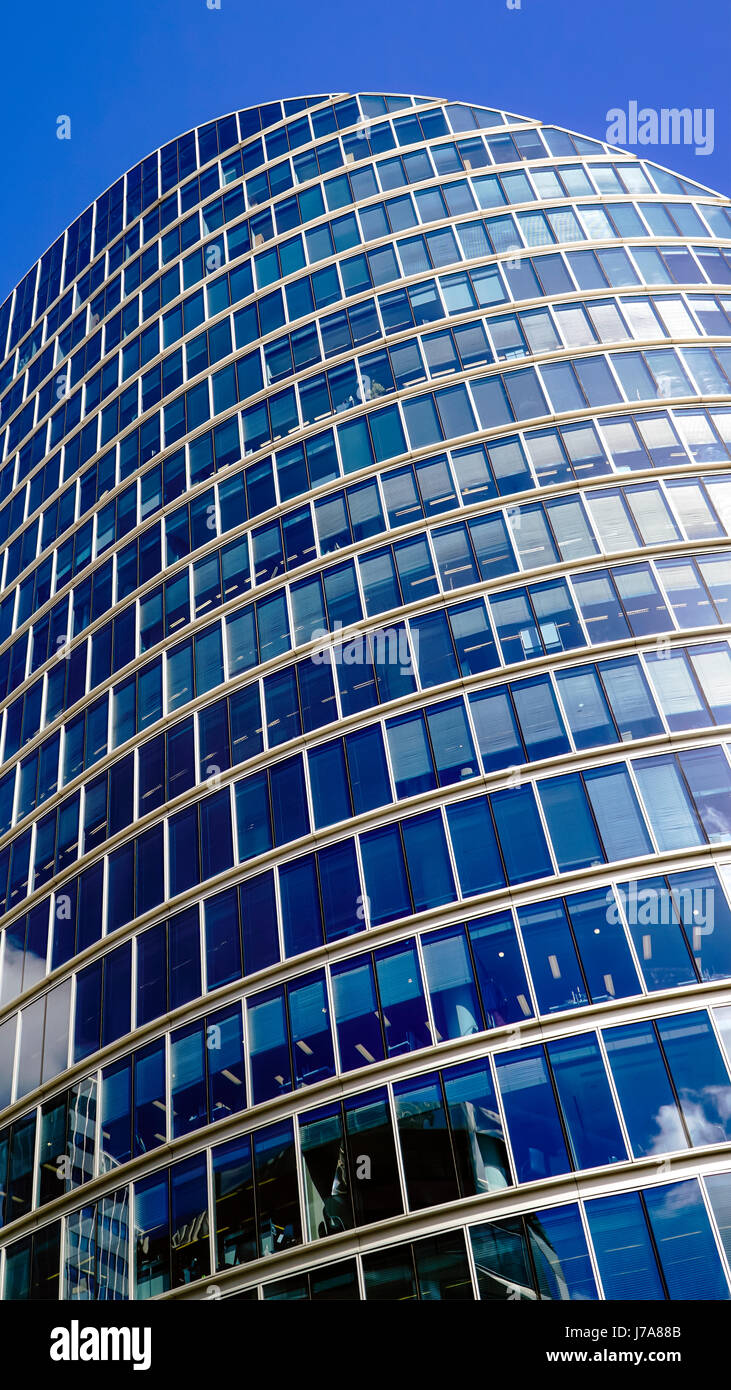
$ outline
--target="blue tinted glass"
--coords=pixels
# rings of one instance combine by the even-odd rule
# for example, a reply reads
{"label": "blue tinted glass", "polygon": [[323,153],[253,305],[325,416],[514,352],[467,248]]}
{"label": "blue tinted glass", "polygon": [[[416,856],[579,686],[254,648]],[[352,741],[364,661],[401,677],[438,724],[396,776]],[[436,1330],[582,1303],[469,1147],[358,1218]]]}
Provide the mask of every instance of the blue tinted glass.
{"label": "blue tinted glass", "polygon": [[276,844],[283,844],[308,832],[309,822],[302,758],[298,755],[273,766],[270,772],[271,799],[274,830],[274,839]]}
{"label": "blue tinted glass", "polygon": [[318,862],[322,908],[326,941],[334,941],[341,937],[363,929],[365,915],[355,849],[355,840],[348,839],[318,851]]}
{"label": "blue tinted glass", "polygon": [[637,1023],[604,1030],[603,1034],[616,1087],[634,1153],[638,1157],[686,1149],[688,1144],[657,1038],[651,1023]]}
{"label": "blue tinted glass", "polygon": [[437,1073],[429,1073],[418,1078],[398,1083],[394,1087],[394,1099],[409,1207],[414,1210],[437,1203],[453,1201],[460,1196],[443,1096]]}
{"label": "blue tinted glass", "polygon": [[359,565],[368,615],[372,615],[400,606],[401,599],[392,556],[390,550],[385,549],[362,558]]}
{"label": "blue tinted glass", "polygon": [[679,760],[686,777],[708,839],[714,845],[731,838],[731,771],[720,747],[707,747],[689,750],[679,754]]}
{"label": "blue tinted glass", "polygon": [[675,911],[682,924],[686,939],[697,965],[701,979],[706,980],[723,977],[731,973],[731,911],[715,870],[698,868],[685,872],[671,874],[668,880],[671,889]]}
{"label": "blue tinted glass", "polygon": [[606,1299],[636,1301],[661,1300],[666,1296],[659,1273],[651,1239],[647,1228],[639,1193],[633,1192],[587,1201],[586,1212]]}
{"label": "blue tinted glass", "polygon": [[205,1077],[205,1047],[203,1027],[200,1022],[175,1031],[171,1035],[171,1077],[172,1129],[173,1137],[177,1137],[197,1128],[207,1122],[207,1103]]}
{"label": "blue tinted glass", "polygon": [[696,1145],[724,1142],[731,1129],[731,1087],[727,1070],[707,1014],[700,1011],[677,1015],[657,1021],[658,1032],[678,1095],[692,1143]]}
{"label": "blue tinted glass", "polygon": [[609,572],[596,570],[584,575],[574,575],[572,582],[591,643],[596,644],[608,641],[620,640],[630,635],[629,627]]}
{"label": "blue tinted glass", "polygon": [[458,668],[446,613],[441,612],[431,614],[419,619],[412,619],[410,625],[411,637],[415,652],[420,681],[423,689],[454,679],[458,674]]}
{"label": "blue tinted glass", "polygon": [[167,962],[166,923],[161,923],[138,935],[136,939],[137,957],[137,996],[136,1023],[138,1027],[164,1013],[167,1007]]}
{"label": "blue tinted glass", "polygon": [[571,774],[567,776],[541,779],[537,784],[541,801],[559,868],[566,871],[602,863],[604,857],[580,774]]}
{"label": "blue tinted glass", "polygon": [[477,775],[479,770],[466,717],[463,700],[459,699],[428,707],[426,711],[427,724],[435,761],[439,785],[444,786]]}
{"label": "blue tinted glass", "polygon": [[474,674],[499,666],[499,658],[484,603],[481,599],[473,602],[452,606],[447,612],[461,672],[465,675]]}
{"label": "blue tinted glass", "polygon": [[533,1016],[530,993],[511,914],[504,912],[475,919],[466,925],[487,1025],[491,1028]]}
{"label": "blue tinted glass", "polygon": [[494,516],[469,523],[469,531],[477,561],[481,578],[488,579],[515,572],[518,568],[505,523],[501,515]]}
{"label": "blue tinted glass", "polygon": [[294,1083],[296,1088],[316,1082],[334,1074],[334,1057],[325,984],[325,971],[317,971],[302,977],[288,986],[288,1006],[294,1065]]}
{"label": "blue tinted glass", "polygon": [[706,725],[713,722],[699,688],[686,652],[680,649],[673,651],[663,651],[659,653],[648,653],[646,658],[658,698],[669,727],[673,732]]}
{"label": "blue tinted glass", "polygon": [[697,1180],[692,1180],[646,1189],[644,1196],[649,1220],[670,1300],[728,1300],[729,1292],[715,1241]]}
{"label": "blue tinted glass", "polygon": [[348,819],[352,814],[343,743],[340,738],[309,751],[308,758],[315,824],[317,829],[341,820]]}
{"label": "blue tinted glass", "polygon": [[263,684],[268,745],[273,748],[301,733],[299,705],[295,672],[292,667],[264,678]]}
{"label": "blue tinted glass", "polygon": [[662,733],[663,726],[638,659],[634,657],[626,657],[600,663],[599,670],[621,738],[626,741]]}
{"label": "blue tinted glass", "polygon": [[376,973],[385,1029],[386,1051],[388,1056],[396,1056],[431,1044],[432,1038],[429,1027],[420,970],[414,945],[409,941],[377,951],[374,955]]}
{"label": "blue tinted glass", "polygon": [[137,1155],[145,1153],[166,1141],[167,1119],[166,1102],[165,1050],[164,1041],[156,1041],[134,1053],[134,1094],[133,1153]]}
{"label": "blue tinted glass", "polygon": [[546,651],[550,653],[562,650],[571,650],[586,644],[566,581],[562,579],[530,586],[530,595],[541,635]]}
{"label": "blue tinted glass", "polygon": [[544,876],[553,872],[548,848],[537,810],[534,793],[531,787],[520,787],[494,793],[490,799],[509,882],[516,883]]}
{"label": "blue tinted glass", "polygon": [[467,896],[503,886],[505,878],[487,798],[476,798],[468,801],[455,803],[447,807],[447,819],[462,895]]}
{"label": "blue tinted glass", "polygon": [[416,683],[412,657],[408,644],[405,626],[401,623],[384,630],[374,632],[370,634],[369,642],[373,655],[380,699],[384,703],[390,700],[400,698],[416,688]]}
{"label": "blue tinted glass", "polygon": [[592,892],[572,895],[566,899],[566,906],[592,1000],[596,1002],[639,992],[639,982],[626,938],[618,921],[611,890],[596,890]]}
{"label": "blue tinted glass", "polygon": [[549,678],[543,676],[515,683],[510,687],[529,758],[536,759],[552,757],[569,751],[570,747]]}
{"label": "blue tinted glass", "polygon": [[206,955],[206,975],[208,990],[242,976],[241,940],[240,935],[238,901],[235,889],[229,889],[206,900],[204,904]]}
{"label": "blue tinted glass", "polygon": [[210,1272],[210,1258],[207,1232],[198,1230],[196,1220],[207,1200],[207,1172],[205,1155],[196,1155],[172,1166],[170,1173],[170,1202],[171,1224],[173,1233],[182,1229],[190,1233],[186,1241],[177,1243],[172,1239],[171,1246],[172,1285],[181,1285],[205,1276]]}
{"label": "blue tinted glass", "polygon": [[520,662],[543,654],[543,644],[539,633],[534,614],[528,599],[527,590],[514,590],[506,594],[491,598],[490,603],[493,616],[495,621],[505,663]]}
{"label": "blue tinted glass", "polygon": [[578,1207],[572,1204],[542,1210],[534,1219],[528,1218],[531,1247],[542,1297],[566,1300],[595,1300],[598,1296],[585,1236]]}
{"label": "blue tinted glass", "polygon": [[343,717],[357,713],[378,703],[377,689],[367,643],[362,637],[345,642],[339,650],[337,672]]}
{"label": "blue tinted glass", "polygon": [[279,960],[280,956],[273,872],[269,871],[246,880],[239,888],[244,962],[244,971],[248,975]]}
{"label": "blue tinted glass", "polygon": [[[619,884],[619,898],[640,962],[646,986],[651,991],[694,982],[697,978],[693,963],[693,953],[680,925],[673,897],[663,877],[656,876]],[[708,904],[702,897],[694,903],[691,897],[688,907],[690,922],[696,910],[705,922]],[[612,915],[618,918],[618,909]]]}
{"label": "blue tinted glass", "polygon": [[100,960],[91,964],[77,974],[74,1040],[74,1060],[79,1061],[97,1049],[100,1044],[101,1016],[101,988],[102,964]]}
{"label": "blue tinted glass", "polygon": [[533,1181],[570,1170],[570,1165],[544,1051],[541,1046],[534,1046],[507,1053],[498,1053],[495,1058],[499,1088],[502,1098],[519,1182]]}
{"label": "blue tinted glass", "polygon": [[197,904],[178,913],[168,922],[168,963],[170,1007],[175,1008],[201,994],[200,928]]}
{"label": "blue tinted glass", "polygon": [[425,538],[417,538],[401,542],[393,547],[404,603],[408,603],[417,599],[421,600],[439,591],[438,581],[434,572],[430,553]]}
{"label": "blue tinted glass", "polygon": [[204,799],[199,804],[200,820],[201,876],[204,881],[233,866],[233,856],[230,791],[226,788]]}
{"label": "blue tinted glass", "polygon": [[560,898],[519,908],[518,917],[538,1000],[539,1008],[542,1013],[574,1007],[587,1003],[587,989],[563,904]]}
{"label": "blue tinted glass", "polygon": [[131,1144],[132,1062],[131,1057],[104,1069],[102,1075],[101,1131],[102,1161],[120,1164],[128,1161],[132,1154]]}
{"label": "blue tinted glass", "polygon": [[671,850],[705,843],[693,804],[675,757],[669,754],[661,756],[633,761],[633,768],[660,851]]}
{"label": "blue tinted glass", "polygon": [[456,895],[442,820],[440,812],[436,810],[405,820],[402,824],[403,839],[412,894],[414,911],[421,911],[453,900]]}
{"label": "blue tinted glass", "polygon": [[448,1068],[442,1074],[461,1193],[469,1195],[510,1186],[512,1179],[506,1146],[489,1061],[483,1060]]}
{"label": "blue tinted glass", "polygon": [[354,566],[352,562],[324,571],[323,580],[330,626],[331,630],[339,623],[345,626],[359,620],[362,616],[360,599],[358,593]]}
{"label": "blue tinted glass", "polygon": [[345,1072],[382,1059],[385,1055],[372,960],[369,954],[332,966],[332,976],[335,1018],[341,1066]]}
{"label": "blue tinted glass", "polygon": [[252,1097],[254,1103],[285,1093],[291,1089],[291,1063],[283,988],[274,988],[254,996],[248,1000],[248,1034],[251,1069]]}
{"label": "blue tinted glass", "polygon": [[470,707],[477,735],[480,754],[484,770],[488,772],[504,767],[517,767],[526,760],[522,741],[519,733],[514,709],[507,686],[501,686],[470,696]]}
{"label": "blue tinted glass", "polygon": [[574,741],[578,750],[616,741],[617,734],[602,686],[594,666],[586,666],[555,673],[560,694]]}
{"label": "blue tinted glass", "polygon": [[586,1033],[548,1043],[547,1049],[567,1132],[574,1165],[577,1169],[626,1160],[627,1155],[597,1039],[595,1033]]}
{"label": "blue tinted glass", "polygon": [[235,783],[236,810],[239,860],[245,861],[272,847],[272,838],[267,781],[266,773],[259,773]]}
{"label": "blue tinted glass", "polygon": [[206,1020],[206,1035],[208,1074],[208,1111],[211,1122],[215,1122],[244,1108],[246,1101],[244,1079],[244,1063],[241,1006],[237,1003],[230,1008],[208,1016]]}
{"label": "blue tinted glass", "polygon": [[112,951],[104,957],[104,968],[102,1006],[102,1046],[117,1039],[130,1031],[131,1003],[131,978],[132,944],[128,942]]}
{"label": "blue tinted glass", "polygon": [[722,1244],[727,1257],[731,1248],[731,1232],[729,1219],[731,1196],[731,1173],[725,1173],[708,1175],[705,1179],[705,1183],[714,1215],[718,1226]]}
{"label": "blue tinted glass", "polygon": [[310,854],[282,866],[279,871],[282,921],[285,955],[291,957],[322,944],[322,927],[317,873],[314,854]]}
{"label": "blue tinted glass", "polygon": [[302,715],[303,728],[308,732],[320,727],[337,717],[333,677],[328,653],[324,653],[316,660],[308,660],[298,663],[297,669]]}
{"label": "blue tinted glass", "polygon": [[354,813],[357,815],[389,802],[392,798],[381,729],[377,726],[347,734],[345,742]]}
{"label": "blue tinted glass", "polygon": [[400,836],[397,826],[388,826],[363,834],[360,839],[367,900],[369,907],[369,919],[373,926],[411,913],[411,903]]}
{"label": "blue tinted glass", "polygon": [[139,1256],[137,1261],[136,1282],[136,1298],[141,1299],[153,1296],[170,1288],[168,1177],[166,1172],[162,1178],[157,1174],[135,1183],[135,1221],[137,1232]]}
{"label": "blue tinted glass", "polygon": [[427,981],[438,1040],[466,1036],[482,1030],[480,1004],[463,926],[425,935],[422,940]]}
{"label": "blue tinted glass", "polygon": [[387,721],[386,727],[397,798],[401,799],[434,788],[436,784],[436,777],[423,713],[417,713]]}
{"label": "blue tinted glass", "polygon": [[633,635],[638,636],[671,630],[673,625],[664,600],[661,595],[656,581],[648,564],[626,566],[613,570],[613,577]]}
{"label": "blue tinted glass", "polygon": [[584,774],[586,788],[609,861],[651,853],[651,844],[626,767],[622,765],[611,765],[606,767],[591,769]]}

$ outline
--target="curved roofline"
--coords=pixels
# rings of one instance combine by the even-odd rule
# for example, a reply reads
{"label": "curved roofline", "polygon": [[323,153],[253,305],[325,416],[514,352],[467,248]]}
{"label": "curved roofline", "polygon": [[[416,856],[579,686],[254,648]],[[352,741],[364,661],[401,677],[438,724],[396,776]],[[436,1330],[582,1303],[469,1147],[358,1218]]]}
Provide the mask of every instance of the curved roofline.
{"label": "curved roofline", "polygon": [[[7,294],[0,302],[0,310],[34,267],[39,263],[60,237],[117,183],[145,160],[160,152],[170,141],[180,139],[211,123],[277,102],[284,103],[290,101],[313,101],[317,105],[350,97],[370,96],[403,97],[418,101],[482,106],[483,104],[448,97],[404,92],[372,91],[359,90],[354,92],[345,91],[319,94],[298,94],[272,98],[272,102],[260,101],[212,116],[172,136],[136,159],[107,185],[73,217],[33,260],[19,280],[12,285]],[[537,118],[521,115],[498,108],[491,108],[512,119],[522,121],[534,121],[538,124],[545,124]],[[283,117],[281,122],[276,122],[268,129],[275,129],[277,125],[283,124],[288,117]]]}
{"label": "curved roofline", "polygon": [[[213,116],[172,136],[137,159],[104,188],[71,220],[33,260],[26,271],[0,302],[0,311],[33,269],[64,234],[117,183],[147,158],[160,153],[165,146],[210,124],[266,105],[291,101],[313,102],[313,106],[304,109],[316,109],[317,105],[350,97],[374,96],[403,97],[422,102],[433,102],[482,107],[484,103],[460,98],[403,92],[392,92],[359,90],[317,94],[300,94],[273,98],[272,102],[260,101]],[[511,120],[548,126],[585,139],[593,139],[613,152],[639,160],[647,158],[626,148],[612,145],[596,136],[588,136],[583,132],[532,116],[528,116],[495,107],[492,108]],[[727,195],[694,180],[687,179],[713,197],[727,199]],[[685,178],[678,171],[655,160],[645,161],[677,178]],[[267,129],[274,129],[289,117],[283,117],[281,122],[275,122]]]}

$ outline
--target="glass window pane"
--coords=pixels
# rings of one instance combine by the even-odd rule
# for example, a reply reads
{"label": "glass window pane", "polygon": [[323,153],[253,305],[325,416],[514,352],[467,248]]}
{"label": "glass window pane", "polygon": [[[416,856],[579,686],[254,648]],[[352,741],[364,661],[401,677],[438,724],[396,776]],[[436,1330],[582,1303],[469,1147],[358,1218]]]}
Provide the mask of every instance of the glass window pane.
{"label": "glass window pane", "polygon": [[387,1093],[385,1088],[347,1099],[344,1106],[348,1171],[354,1175],[353,1198],[356,1225],[360,1225],[385,1219],[400,1212],[402,1205],[393,1133],[389,1110]]}
{"label": "glass window pane", "polygon": [[216,1254],[216,1268],[221,1269],[240,1264],[256,1257],[257,1249],[251,1145],[250,1136],[243,1136],[213,1149],[212,1162],[213,1172]]}
{"label": "glass window pane", "polygon": [[622,765],[611,765],[604,768],[588,770],[584,776],[588,794],[609,861],[635,856],[645,853],[652,853],[651,844],[626,767]]}
{"label": "glass window pane", "polygon": [[386,947],[375,953],[374,959],[385,1028],[387,1056],[397,1056],[428,1045],[432,1042],[418,961],[414,945],[409,941],[390,947]]}
{"label": "glass window pane", "polygon": [[596,826],[588,803],[584,785],[579,774],[542,779],[537,784],[552,843],[560,870],[566,871],[590,866],[603,862],[604,857]]}
{"label": "glass window pane", "polygon": [[569,1171],[570,1165],[544,1051],[540,1045],[496,1055],[498,1082],[503,1101],[516,1169],[518,1182],[532,1181]]}
{"label": "glass window pane", "polygon": [[430,1073],[415,1079],[398,1083],[394,1087],[394,1098],[409,1208],[415,1210],[438,1203],[454,1201],[460,1196],[446,1110],[438,1073]]}
{"label": "glass window pane", "polygon": [[609,1300],[651,1301],[664,1299],[665,1295],[638,1191],[587,1201],[586,1211],[605,1296]]}
{"label": "glass window pane", "polygon": [[654,833],[661,851],[703,844],[704,838],[689,794],[674,755],[664,755],[659,757],[635,760],[633,765]]}
{"label": "glass window pane", "polygon": [[382,1059],[385,1055],[372,961],[370,956],[361,956],[332,967],[335,1018],[341,1066],[345,1072]]}
{"label": "glass window pane", "polygon": [[702,1011],[682,1014],[659,1020],[657,1027],[693,1145],[720,1143],[727,1139],[731,1124],[731,1083],[717,1042],[706,1013]]}
{"label": "glass window pane", "polygon": [[603,1034],[616,1087],[635,1157],[684,1150],[689,1147],[654,1029],[651,1023],[637,1023],[604,1030]]}
{"label": "glass window pane", "polygon": [[670,1300],[729,1300],[729,1290],[697,1179],[647,1189],[644,1193],[649,1222],[654,1237]]}
{"label": "glass window pane", "polygon": [[315,1083],[334,1074],[334,1057],[326,992],[324,971],[316,971],[302,977],[288,986],[288,1007],[294,1065],[294,1084],[296,1088]]}
{"label": "glass window pane", "polygon": [[481,1030],[482,1022],[480,1004],[463,926],[427,934],[422,939],[427,981],[437,1035],[437,1041],[470,1035]]}
{"label": "glass window pane", "polygon": [[490,799],[509,883],[523,882],[529,879],[542,877],[552,872],[550,855],[536,805],[533,788],[526,786],[494,793]]}
{"label": "glass window pane", "polygon": [[519,910],[518,917],[527,953],[540,1011],[546,1013],[587,1004],[587,990],[563,904],[559,899],[530,905]]}
{"label": "glass window pane", "polygon": [[304,1175],[304,1192],[308,1234],[310,1239],[323,1238],[336,1232],[351,1229],[353,1224],[353,1213],[348,1170],[344,1149],[344,1137],[341,1104],[335,1103],[301,1116],[299,1123]]}
{"label": "glass window pane", "polygon": [[592,1167],[626,1160],[627,1154],[598,1043],[594,1033],[586,1033],[548,1043],[547,1050],[565,1123],[574,1164],[577,1168]]}
{"label": "glass window pane", "polygon": [[487,800],[483,797],[447,806],[447,820],[458,875],[463,896],[485,892],[504,885],[505,877],[494,827]]}
{"label": "glass window pane", "polygon": [[467,927],[485,1017],[489,1028],[531,1017],[533,1013],[531,998],[512,917],[508,912],[502,912],[472,920]]}

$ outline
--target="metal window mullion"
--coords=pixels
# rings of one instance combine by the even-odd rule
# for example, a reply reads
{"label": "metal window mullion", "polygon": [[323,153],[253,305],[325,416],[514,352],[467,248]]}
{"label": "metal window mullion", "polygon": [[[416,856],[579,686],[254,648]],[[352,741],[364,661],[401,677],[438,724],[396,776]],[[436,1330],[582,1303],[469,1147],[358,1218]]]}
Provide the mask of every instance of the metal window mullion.
{"label": "metal window mullion", "polygon": [[622,930],[636,971],[640,989],[640,993],[643,997],[649,997],[652,992],[646,982],[643,965],[639,957],[628,921],[628,917],[625,908],[625,895],[619,885],[619,881],[613,877],[608,887],[608,893],[612,892],[617,918],[617,924]]}
{"label": "metal window mullion", "polygon": [[722,1233],[720,1222],[716,1215],[707,1180],[709,1174],[698,1174],[701,1197],[705,1207],[708,1221],[716,1243],[721,1264],[727,1283],[731,1284],[731,1264]]}
{"label": "metal window mullion", "polygon": [[640,1208],[645,1225],[648,1238],[656,1263],[658,1275],[664,1294],[665,1300],[671,1301],[671,1297],[667,1283],[655,1235],[650,1221],[643,1190],[636,1188],[639,1201]]}
{"label": "metal window mullion", "polygon": [[[666,1053],[659,1030],[657,1019],[650,1017],[647,1021],[654,1037],[668,1080],[683,1132],[687,1142],[687,1150],[692,1153],[695,1145],[690,1133],[675,1080]],[[663,1017],[672,1017],[672,1015],[667,1015]]]}
{"label": "metal window mullion", "polygon": [[603,1028],[599,1026],[593,1030],[596,1038],[603,1066],[618,1119],[628,1158],[632,1162],[636,1156],[634,1152],[628,1128],[624,1116],[615,1080],[607,1052]]}

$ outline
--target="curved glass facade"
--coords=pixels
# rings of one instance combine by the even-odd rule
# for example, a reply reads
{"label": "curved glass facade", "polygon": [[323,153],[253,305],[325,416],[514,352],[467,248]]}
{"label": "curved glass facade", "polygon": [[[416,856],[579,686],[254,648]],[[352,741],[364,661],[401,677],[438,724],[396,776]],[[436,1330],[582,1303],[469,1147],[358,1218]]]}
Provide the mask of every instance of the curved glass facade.
{"label": "curved glass facade", "polygon": [[0,309],[0,907],[0,1284],[4,1299],[729,1299],[731,1284],[731,565],[731,209],[727,199],[643,159],[524,117],[424,97],[316,96],[237,112],[174,140],[121,178],[55,242]]}

